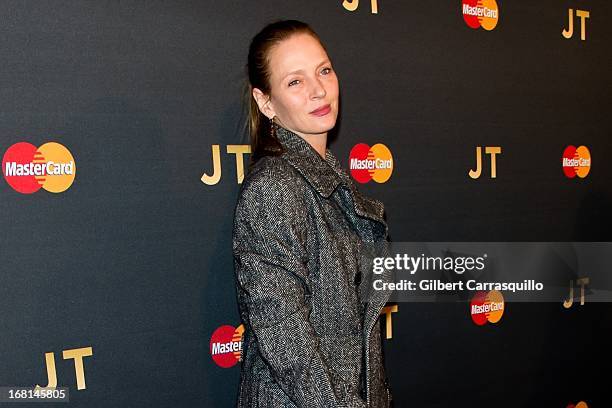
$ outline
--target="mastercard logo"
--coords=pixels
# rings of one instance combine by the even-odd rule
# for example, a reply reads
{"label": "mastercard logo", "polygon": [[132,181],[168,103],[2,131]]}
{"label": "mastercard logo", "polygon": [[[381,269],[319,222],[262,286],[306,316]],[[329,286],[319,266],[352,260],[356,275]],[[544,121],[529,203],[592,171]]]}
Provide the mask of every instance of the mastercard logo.
{"label": "mastercard logo", "polygon": [[384,183],[390,178],[393,171],[393,159],[390,150],[383,144],[378,143],[371,147],[364,143],[359,143],[352,148],[349,155],[350,171],[353,178],[360,183],[365,183],[372,180],[378,183]]}
{"label": "mastercard logo", "polygon": [[236,328],[230,325],[224,325],[217,328],[212,334],[210,342],[210,351],[213,361],[219,366],[223,368],[229,368],[234,366],[237,362],[241,361],[242,345],[242,341],[244,330],[244,325],[241,324]]}
{"label": "mastercard logo", "polygon": [[470,28],[477,29],[480,27],[488,31],[493,30],[497,25],[499,17],[499,9],[495,0],[462,0],[462,12],[464,20]]}
{"label": "mastercard logo", "polygon": [[475,294],[471,302],[470,307],[471,316],[474,323],[480,326],[485,325],[487,322],[492,323],[496,323],[500,321],[504,312],[504,305],[505,305],[503,296],[500,291],[494,290],[490,291],[480,291]]}
{"label": "mastercard logo", "polygon": [[2,169],[5,180],[15,191],[25,194],[31,194],[42,188],[49,192],[58,193],[65,191],[72,185],[76,174],[76,167],[74,158],[67,148],[57,142],[49,142],[38,147],[26,142],[20,142],[10,146],[4,154],[2,162]]}
{"label": "mastercard logo", "polygon": [[564,174],[569,178],[573,178],[576,176],[583,178],[587,176],[590,170],[591,164],[591,157],[589,149],[584,146],[575,147],[571,145],[564,150],[562,157],[562,166]]}

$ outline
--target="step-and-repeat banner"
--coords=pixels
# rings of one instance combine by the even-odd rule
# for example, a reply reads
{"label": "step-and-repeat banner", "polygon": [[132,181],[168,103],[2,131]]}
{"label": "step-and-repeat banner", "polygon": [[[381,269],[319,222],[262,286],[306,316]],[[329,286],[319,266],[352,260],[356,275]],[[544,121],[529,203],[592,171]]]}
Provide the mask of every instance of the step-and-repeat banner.
{"label": "step-and-repeat banner", "polygon": [[[58,397],[65,390],[73,407],[230,407],[235,404],[239,375],[242,330],[235,297],[231,242],[233,210],[249,157],[241,97],[249,40],[266,24],[279,18],[309,22],[325,43],[341,84],[341,113],[329,145],[364,194],[383,201],[392,242],[612,242],[612,53],[612,5],[602,1],[573,0],[532,2],[495,0],[413,1],[367,0],[183,1],[6,1],[0,3],[0,151],[3,177],[0,186],[0,387],[9,402],[25,396],[8,388],[38,386]],[[612,303],[589,298],[596,277],[580,267],[556,287],[568,289],[564,300],[504,302],[505,288],[483,287],[476,297],[449,301],[396,300],[383,310],[383,346],[395,407],[447,407],[604,407],[612,401],[601,380],[607,379]]]}

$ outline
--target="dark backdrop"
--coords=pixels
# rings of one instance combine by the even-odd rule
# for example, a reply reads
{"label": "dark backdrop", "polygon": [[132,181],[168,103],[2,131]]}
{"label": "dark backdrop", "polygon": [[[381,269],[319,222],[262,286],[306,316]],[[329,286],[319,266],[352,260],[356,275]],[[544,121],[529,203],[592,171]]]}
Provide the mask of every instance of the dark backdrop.
{"label": "dark backdrop", "polygon": [[[232,215],[238,189],[234,156],[225,152],[228,145],[248,143],[241,126],[241,92],[249,40],[265,24],[277,18],[296,18],[310,23],[325,42],[341,83],[341,111],[337,135],[329,146],[348,168],[349,150],[357,143],[384,143],[394,155],[394,171],[388,182],[361,184],[363,193],[385,202],[392,241],[611,241],[612,157],[611,127],[612,4],[601,1],[498,1],[500,17],[495,30],[470,29],[463,20],[460,2],[378,1],[378,14],[371,13],[370,1],[361,1],[356,11],[347,11],[340,1],[7,1],[0,3],[0,151],[24,140],[38,146],[51,140],[63,144],[76,158],[77,174],[73,185],[63,193],[19,194],[3,181],[0,187],[0,386],[47,384],[44,353],[54,351],[59,385],[70,387],[71,405],[81,407],[228,407],[234,405],[240,365],[224,370],[211,359],[208,342],[217,326],[239,324],[234,288],[231,249]],[[611,403],[598,370],[608,371],[611,304],[588,303],[568,309],[559,304],[508,304],[501,323],[479,327],[472,323],[466,304],[401,304],[393,317],[393,338],[384,340],[388,371],[397,406],[560,407],[583,400],[596,407]],[[562,151],[567,145],[588,146],[594,163],[587,178],[565,178],[560,166]],[[483,175],[475,181],[469,177],[477,146],[501,146],[496,179],[489,176],[488,159],[483,160]],[[76,390],[73,361],[61,359],[63,350],[92,346],[93,356],[84,358],[86,389]],[[585,42],[579,39],[579,19],[574,20],[574,38],[563,38],[569,8],[589,10]],[[216,185],[205,185],[199,177],[212,173],[212,145],[221,145],[222,178]]]}

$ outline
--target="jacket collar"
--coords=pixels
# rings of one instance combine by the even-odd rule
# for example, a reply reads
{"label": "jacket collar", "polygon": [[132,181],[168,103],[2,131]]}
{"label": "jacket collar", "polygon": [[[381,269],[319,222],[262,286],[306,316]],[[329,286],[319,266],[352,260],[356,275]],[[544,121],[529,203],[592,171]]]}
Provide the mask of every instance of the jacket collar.
{"label": "jacket collar", "polygon": [[329,149],[326,149],[326,156],[324,160],[315,149],[305,140],[300,136],[293,132],[277,125],[276,137],[285,149],[284,156],[288,162],[300,172],[312,186],[316,189],[319,194],[326,198],[330,196],[340,183],[343,181],[338,173],[333,169],[333,163],[337,161]]}
{"label": "jacket collar", "polygon": [[343,168],[338,160],[330,150],[326,148],[326,156],[324,160],[311,145],[299,135],[278,125],[276,131],[277,138],[285,149],[284,157],[293,167],[297,169],[321,196],[328,198],[340,184],[345,185],[351,194],[355,210],[358,215],[376,220],[386,225],[383,217],[384,206],[380,201],[371,199],[360,194],[353,181]]}

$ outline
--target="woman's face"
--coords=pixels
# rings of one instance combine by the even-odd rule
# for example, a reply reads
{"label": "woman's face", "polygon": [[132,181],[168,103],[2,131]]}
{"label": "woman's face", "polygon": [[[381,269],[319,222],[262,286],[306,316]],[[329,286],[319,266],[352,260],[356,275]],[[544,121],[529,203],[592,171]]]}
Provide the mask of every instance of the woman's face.
{"label": "woman's face", "polygon": [[269,57],[270,81],[271,90],[269,103],[260,93],[258,104],[263,113],[270,118],[276,115],[281,125],[302,136],[322,134],[326,133],[335,126],[338,113],[339,86],[337,77],[327,54],[318,41],[312,35],[299,33],[290,37],[271,49]]}

